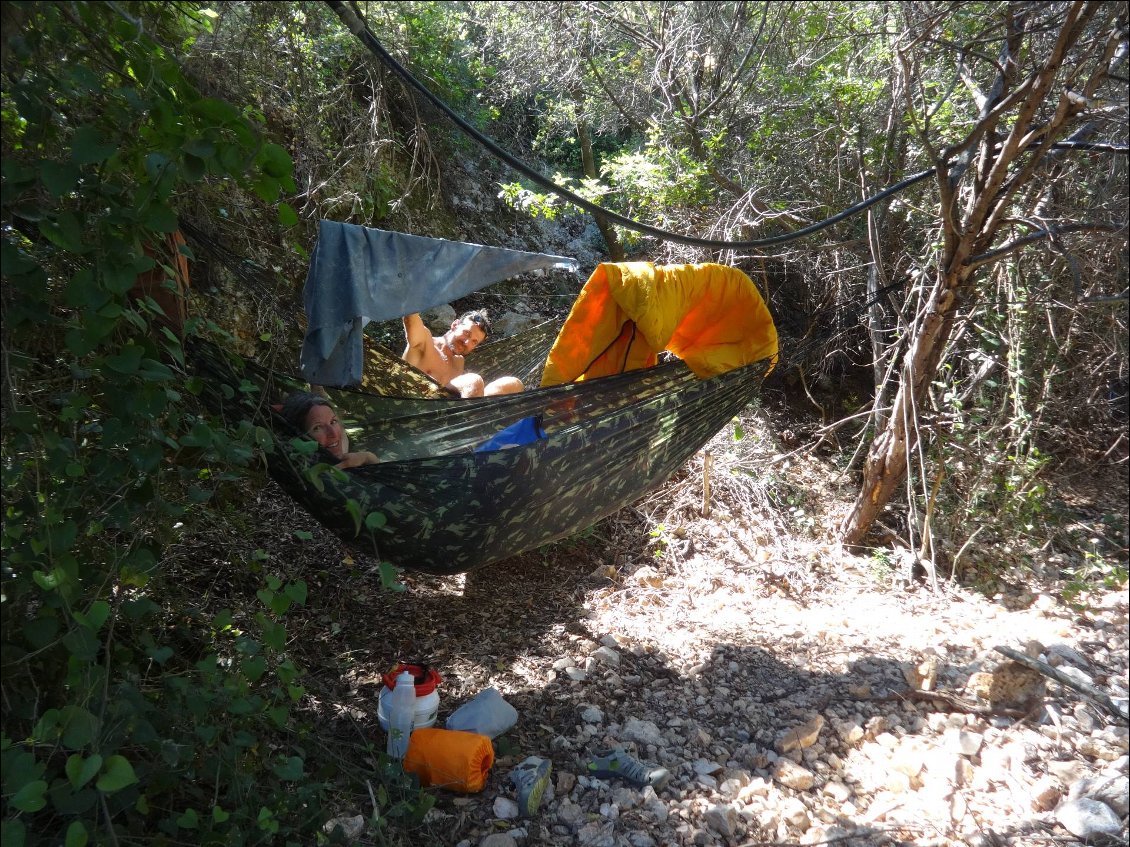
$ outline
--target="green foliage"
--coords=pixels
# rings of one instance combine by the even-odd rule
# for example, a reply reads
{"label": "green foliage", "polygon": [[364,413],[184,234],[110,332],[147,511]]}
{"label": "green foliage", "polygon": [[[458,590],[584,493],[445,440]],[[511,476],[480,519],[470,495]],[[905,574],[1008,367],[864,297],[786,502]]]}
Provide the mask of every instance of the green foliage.
{"label": "green foliage", "polygon": [[1076,610],[1083,611],[1087,609],[1086,595],[1094,590],[1109,591],[1126,590],[1130,572],[1125,561],[1103,550],[1103,540],[1098,537],[1091,537],[1079,563],[1069,570],[1063,592],[1063,599]]}
{"label": "green foliage", "polygon": [[[694,160],[687,150],[664,143],[654,136],[651,143],[641,151],[624,151],[606,158],[600,170],[601,179],[574,179],[559,172],[554,174],[553,181],[585,199],[627,216],[655,222],[660,225],[678,210],[705,204],[710,197],[705,184],[705,165]],[[554,194],[530,189],[522,182],[501,184],[499,197],[513,207],[534,216],[554,220],[562,213],[581,214],[581,210]],[[628,244],[637,243],[641,237],[637,232],[618,228],[619,237]]]}
{"label": "green foliage", "polygon": [[[307,601],[306,583],[268,574],[258,596],[260,608],[245,619],[188,608],[167,609],[163,554],[272,441],[250,424],[228,428],[199,405],[200,381],[187,377],[181,338],[160,324],[161,308],[153,297],[130,292],[139,273],[158,269],[167,288],[176,289],[175,257],[165,246],[187,192],[206,183],[240,187],[269,204],[295,189],[289,154],[267,138],[255,113],[198,93],[165,43],[190,43],[205,23],[164,4],[128,4],[135,21],[117,3],[11,4],[18,26],[7,31],[3,101],[3,272],[5,376],[2,485],[3,617],[3,835],[5,844],[82,844],[146,838],[207,844],[306,843],[321,823],[326,778],[313,768],[307,728],[295,706],[304,698],[303,670],[288,653],[286,614]],[[295,211],[283,204],[279,223],[294,225]],[[235,565],[257,571],[259,562]]]}

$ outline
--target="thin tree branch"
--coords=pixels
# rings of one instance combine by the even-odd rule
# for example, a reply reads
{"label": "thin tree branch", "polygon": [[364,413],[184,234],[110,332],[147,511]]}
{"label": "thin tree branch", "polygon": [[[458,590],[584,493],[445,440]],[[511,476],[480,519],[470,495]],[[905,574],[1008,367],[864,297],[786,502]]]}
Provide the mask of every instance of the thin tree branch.
{"label": "thin tree branch", "polygon": [[1126,229],[1127,224],[1077,223],[1052,229],[1042,229],[1018,238],[999,247],[972,257],[966,263],[966,267],[973,270],[1002,258],[1030,244],[1055,235],[1072,232],[1083,231],[1117,232]]}
{"label": "thin tree branch", "polygon": [[1121,723],[1128,723],[1128,714],[1126,709],[1120,707],[1104,692],[1086,683],[1078,681],[1052,666],[1010,648],[997,646],[995,650],[1005,656],[1082,694],[1104,708],[1113,717]]}

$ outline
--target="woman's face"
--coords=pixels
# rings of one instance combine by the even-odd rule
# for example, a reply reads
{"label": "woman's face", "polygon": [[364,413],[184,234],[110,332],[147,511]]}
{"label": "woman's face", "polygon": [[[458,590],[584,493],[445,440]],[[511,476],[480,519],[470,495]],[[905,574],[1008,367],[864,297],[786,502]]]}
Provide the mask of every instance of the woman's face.
{"label": "woman's face", "polygon": [[341,459],[348,452],[349,442],[348,437],[332,408],[324,405],[314,405],[308,413],[306,419],[307,434],[311,437],[324,449],[337,459]]}

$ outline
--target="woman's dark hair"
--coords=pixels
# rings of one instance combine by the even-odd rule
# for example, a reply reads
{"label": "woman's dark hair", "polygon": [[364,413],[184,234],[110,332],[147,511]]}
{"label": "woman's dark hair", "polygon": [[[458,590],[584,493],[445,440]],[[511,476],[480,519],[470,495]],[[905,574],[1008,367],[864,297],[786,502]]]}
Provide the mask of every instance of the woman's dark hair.
{"label": "woman's dark hair", "polygon": [[485,337],[491,336],[491,325],[490,320],[485,310],[473,310],[463,314],[458,319],[459,324],[465,320],[469,320],[483,330]]}
{"label": "woman's dark hair", "polygon": [[297,392],[288,396],[283,402],[280,414],[291,426],[297,433],[305,433],[307,429],[305,422],[308,414],[314,406],[322,406],[333,407],[323,396],[309,392]]}

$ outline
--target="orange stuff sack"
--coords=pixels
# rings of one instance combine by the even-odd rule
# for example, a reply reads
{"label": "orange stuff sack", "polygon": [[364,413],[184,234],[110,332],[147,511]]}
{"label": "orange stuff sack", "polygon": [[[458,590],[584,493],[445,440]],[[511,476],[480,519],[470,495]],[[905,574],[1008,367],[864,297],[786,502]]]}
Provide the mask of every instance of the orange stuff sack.
{"label": "orange stuff sack", "polygon": [[437,728],[421,728],[411,734],[408,750],[403,761],[403,770],[416,774],[424,786],[433,786],[464,793],[476,793],[483,789],[494,760],[494,751],[489,737],[475,733]]}
{"label": "orange stuff sack", "polygon": [[658,266],[644,261],[599,264],[579,295],[546,361],[541,386],[548,386],[605,376],[653,366],[664,349],[682,359],[698,377],[704,379],[767,358],[775,365],[778,351],[777,333],[769,310],[753,282],[737,268],[713,264]]}

